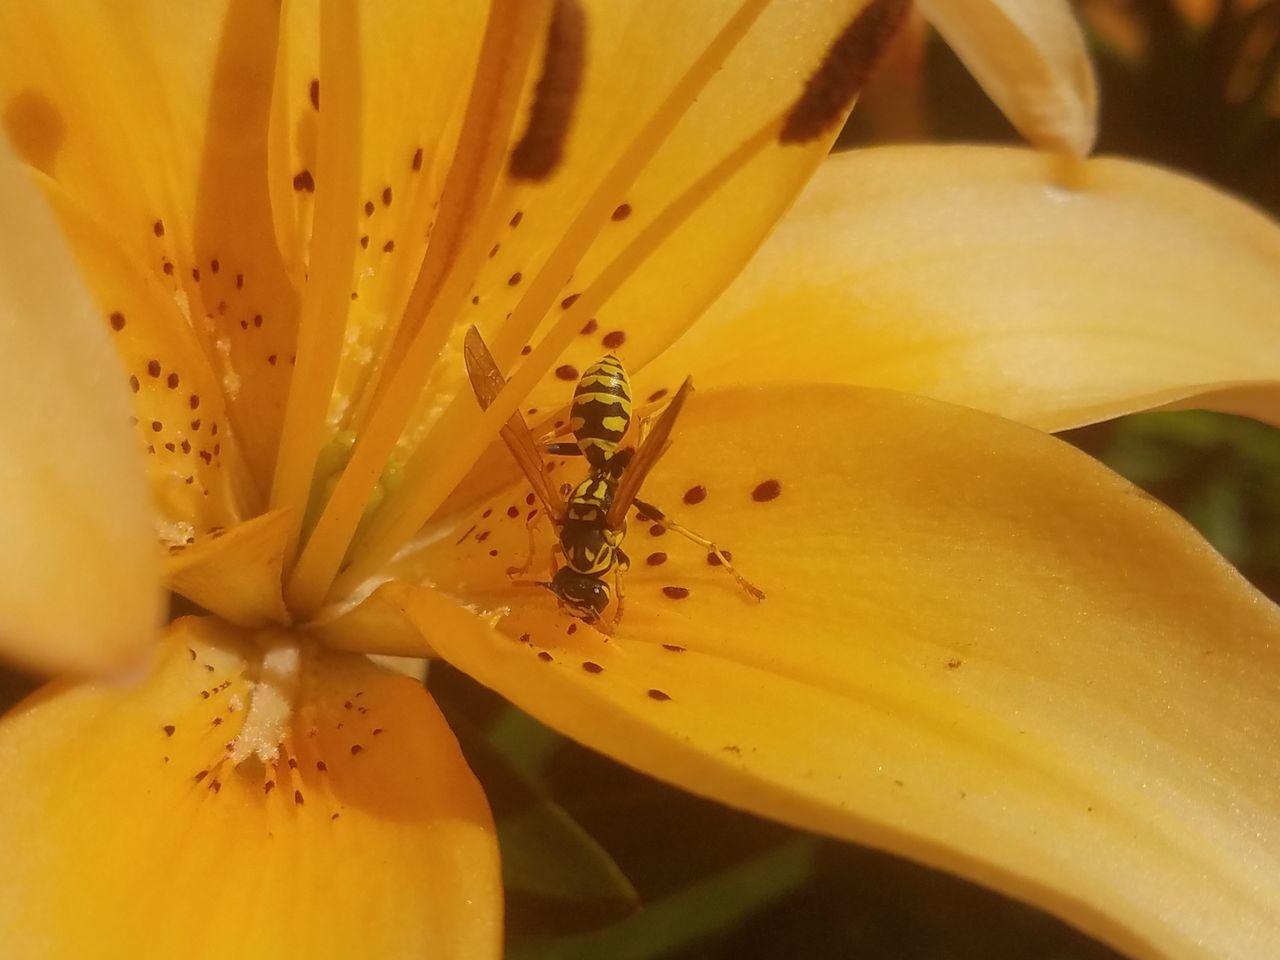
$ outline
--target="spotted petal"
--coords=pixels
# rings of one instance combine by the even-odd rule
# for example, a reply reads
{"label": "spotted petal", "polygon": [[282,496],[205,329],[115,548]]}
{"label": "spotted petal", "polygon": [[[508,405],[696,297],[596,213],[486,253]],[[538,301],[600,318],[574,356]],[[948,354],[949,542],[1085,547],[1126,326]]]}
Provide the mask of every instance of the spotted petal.
{"label": "spotted petal", "polygon": [[152,545],[152,525],[139,452],[130,434],[124,377],[108,342],[110,321],[96,312],[49,211],[14,159],[7,142],[0,136],[0,361],[0,545],[0,654],[41,670],[92,670],[120,666],[143,650],[160,616],[159,573]]}
{"label": "spotted petal", "polygon": [[417,573],[493,615],[497,631],[432,590],[403,588],[402,601],[438,653],[535,716],[586,744],[700,794],[800,826],[899,852],[1035,902],[1135,956],[1266,956],[1280,949],[1275,879],[1279,861],[1280,764],[1272,747],[1280,730],[1280,616],[1175,515],[1068,446],[1020,425],[920,398],[844,387],[795,386],[708,392],[690,402],[673,448],[651,477],[644,496],[732,550],[734,563],[769,595],[758,604],[674,531],[632,523],[625,616],[608,638],[558,612],[547,591],[511,584],[504,570],[527,552],[520,488],[484,506],[419,559]]}
{"label": "spotted petal", "polygon": [[1280,421],[1275,388],[1280,341],[1280,227],[1257,211],[1188,177],[1129,161],[1097,158],[1076,168],[1031,151],[968,147],[903,147],[859,151],[830,158],[785,221],[738,280],[692,330],[643,376],[643,391],[676,384],[691,370],[701,385],[809,378],[894,388],[976,407],[1053,431],[1169,403],[1204,404]]}
{"label": "spotted petal", "polygon": [[0,921],[10,955],[68,958],[303,956],[494,958],[500,955],[501,897],[497,852],[488,807],[438,710],[418,684],[376,668],[360,657],[321,653],[301,666],[298,707],[278,758],[233,765],[224,758],[251,710],[261,652],[246,635],[212,621],[184,620],[171,626],[157,673],[137,686],[59,686],[44,690],[0,723],[0,836],[7,864],[0,885]]}

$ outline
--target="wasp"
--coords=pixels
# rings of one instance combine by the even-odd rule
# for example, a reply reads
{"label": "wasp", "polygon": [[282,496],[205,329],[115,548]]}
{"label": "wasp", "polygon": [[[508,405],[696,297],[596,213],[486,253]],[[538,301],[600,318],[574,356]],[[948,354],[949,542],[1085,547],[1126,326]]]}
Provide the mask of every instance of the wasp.
{"label": "wasp", "polygon": [[[500,430],[502,437],[556,529],[564,564],[554,570],[551,580],[534,582],[554,594],[561,604],[581,620],[599,626],[614,595],[606,578],[613,575],[617,596],[614,624],[621,618],[622,596],[620,575],[631,563],[622,547],[628,513],[633,506],[646,517],[702,546],[757,601],[765,594],[742,577],[714,543],[673,520],[666,512],[638,497],[642,483],[669,445],[673,427],[693,387],[689,376],[634,451],[620,446],[631,424],[633,414],[629,380],[621,363],[611,353],[585,370],[575,390],[569,418],[574,441],[539,447],[518,409]],[[482,409],[489,407],[507,382],[474,325],[464,339],[464,357],[470,382]],[[564,494],[548,480],[543,452],[582,455],[589,466],[588,476]]]}

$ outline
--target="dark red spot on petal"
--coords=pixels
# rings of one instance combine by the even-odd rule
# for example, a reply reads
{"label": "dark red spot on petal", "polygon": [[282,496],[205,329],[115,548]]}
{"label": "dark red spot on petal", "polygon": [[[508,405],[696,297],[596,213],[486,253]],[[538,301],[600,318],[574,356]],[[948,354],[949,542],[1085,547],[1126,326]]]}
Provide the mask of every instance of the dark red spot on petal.
{"label": "dark red spot on petal", "polygon": [[539,660],[550,663],[553,659],[552,655],[546,651],[540,651],[537,655]]}
{"label": "dark red spot on petal", "polygon": [[309,86],[309,98],[313,109],[318,111],[320,106],[320,83],[318,79],[311,79]]}
{"label": "dark red spot on petal", "polygon": [[580,375],[578,369],[571,365],[566,364],[556,368],[555,375],[558,379],[569,381],[575,381],[579,379]]}
{"label": "dark red spot on petal", "polygon": [[522,281],[522,273],[518,271],[510,275],[507,282],[509,286],[516,286]]}
{"label": "dark red spot on petal", "polygon": [[664,586],[662,589],[663,594],[667,597],[674,600],[679,600],[687,598],[690,594],[688,588],[677,586]]}
{"label": "dark red spot on petal", "polygon": [[707,495],[707,488],[703,485],[695,485],[687,490],[683,496],[683,503],[690,505],[699,504],[705,500]]}
{"label": "dark red spot on petal", "polygon": [[147,365],[147,371],[150,376],[154,378],[158,378],[161,372],[161,365],[157,360],[151,359]]}
{"label": "dark red spot on petal", "polygon": [[126,319],[122,312],[117,311],[111,313],[109,319],[112,329],[118,332],[124,328],[126,324]]}
{"label": "dark red spot on petal", "polygon": [[170,737],[173,736],[176,731],[175,725],[171,724],[167,724],[162,728],[165,735]]}
{"label": "dark red spot on petal", "polygon": [[157,238],[165,236],[165,227],[162,220],[156,220],[153,224],[153,233]]}
{"label": "dark red spot on petal", "polygon": [[603,671],[603,667],[596,663],[589,661],[584,661],[582,665],[583,670],[592,674],[598,674]]}
{"label": "dark red spot on petal", "polygon": [[519,226],[523,218],[523,211],[516,211],[509,221],[509,226],[513,228]]}
{"label": "dark red spot on petal", "polygon": [[616,222],[622,221],[628,218],[633,210],[629,203],[622,203],[615,208],[611,215],[611,219]]}
{"label": "dark red spot on petal", "polygon": [[651,566],[657,566],[665,563],[668,558],[666,552],[654,552],[646,557],[646,563]]}
{"label": "dark red spot on petal", "polygon": [[562,309],[567,310],[578,300],[581,294],[579,293],[575,293],[567,296],[561,300],[560,305]]}
{"label": "dark red spot on petal", "polygon": [[412,156],[411,163],[411,169],[415,172],[420,171],[423,165],[424,153],[423,148],[417,148]]}
{"label": "dark red spot on petal", "polygon": [[580,334],[586,336],[592,335],[598,328],[599,324],[597,318],[590,318],[580,330]]}
{"label": "dark red spot on petal", "polygon": [[350,750],[352,756],[359,755],[364,749],[362,745],[358,744],[353,744]]}
{"label": "dark red spot on petal", "polygon": [[656,537],[664,535],[666,531],[666,528],[660,524],[654,524],[650,526],[648,531],[651,536]]}
{"label": "dark red spot on petal", "polygon": [[620,347],[626,340],[626,335],[624,331],[617,330],[607,333],[602,339],[602,343],[605,348],[611,350]]}
{"label": "dark red spot on petal", "polygon": [[655,688],[647,690],[647,695],[653,700],[662,702],[671,700],[670,695],[663,691]]}
{"label": "dark red spot on petal", "polygon": [[304,802],[304,798],[302,792],[299,790],[295,790],[294,795],[294,800],[296,805],[302,805]]}
{"label": "dark red spot on petal", "polygon": [[667,651],[675,653],[680,653],[685,652],[686,648],[675,644],[665,643],[661,646]]}
{"label": "dark red spot on petal", "polygon": [[305,169],[295,175],[292,180],[294,191],[312,193],[315,189],[315,184],[313,176],[309,170]]}
{"label": "dark red spot on petal", "polygon": [[767,502],[776,499],[781,493],[781,485],[779,481],[775,479],[771,479],[762,482],[755,487],[752,492],[752,499],[758,502]]}

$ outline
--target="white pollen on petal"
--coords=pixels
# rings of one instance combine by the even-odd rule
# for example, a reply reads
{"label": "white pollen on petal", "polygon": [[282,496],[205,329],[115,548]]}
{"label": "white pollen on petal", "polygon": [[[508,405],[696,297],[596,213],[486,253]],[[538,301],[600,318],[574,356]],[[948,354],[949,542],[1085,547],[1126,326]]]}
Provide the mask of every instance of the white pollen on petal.
{"label": "white pollen on petal", "polygon": [[191,523],[184,521],[174,521],[157,517],[156,524],[157,537],[160,541],[168,545],[179,544],[185,544],[195,537],[195,528]]}
{"label": "white pollen on petal", "polygon": [[264,653],[261,668],[261,678],[250,686],[248,711],[241,731],[231,746],[227,759],[237,765],[253,756],[264,762],[277,760],[280,746],[288,732],[298,688],[300,669],[300,653],[296,642],[289,638],[276,643]]}

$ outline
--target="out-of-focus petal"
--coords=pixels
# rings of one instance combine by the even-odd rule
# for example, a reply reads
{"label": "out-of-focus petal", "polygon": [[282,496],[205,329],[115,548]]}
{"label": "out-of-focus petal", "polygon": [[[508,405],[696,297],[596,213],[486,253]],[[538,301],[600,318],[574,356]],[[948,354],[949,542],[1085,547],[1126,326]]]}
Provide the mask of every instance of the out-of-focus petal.
{"label": "out-of-focus petal", "polygon": [[9,956],[69,960],[84,958],[294,956],[496,958],[500,955],[502,898],[495,834],[485,799],[438,710],[420,685],[346,654],[301,655],[294,715],[277,759],[232,765],[223,759],[253,706],[262,653],[246,635],[211,621],[187,619],[170,628],[159,669],[140,686],[57,686],[39,693],[0,723],[0,774],[7,786],[0,801],[0,834],[7,864],[0,885],[0,919]]}
{"label": "out-of-focus petal", "polygon": [[146,648],[160,617],[162,601],[152,519],[137,441],[131,434],[125,378],[109,342],[107,325],[92,305],[63,238],[38,193],[0,135],[0,444],[5,452],[0,459],[0,654],[36,669],[86,671],[122,666]]}
{"label": "out-of-focus petal", "polygon": [[920,10],[946,40],[988,94],[1020,132],[1034,144],[1083,156],[1093,149],[1097,123],[1097,85],[1082,32],[1068,0],[919,0]]}
{"label": "out-of-focus petal", "polygon": [[1027,150],[967,147],[893,147],[830,157],[794,209],[737,281],[684,337],[638,378],[637,395],[676,386],[689,371],[704,386],[773,380],[820,380],[886,387],[923,394],[1056,430],[1207,395],[1202,402],[1280,422],[1277,358],[1280,354],[1280,226],[1260,213],[1198,181],[1151,166],[1117,159],[1089,160],[1077,167]]}

